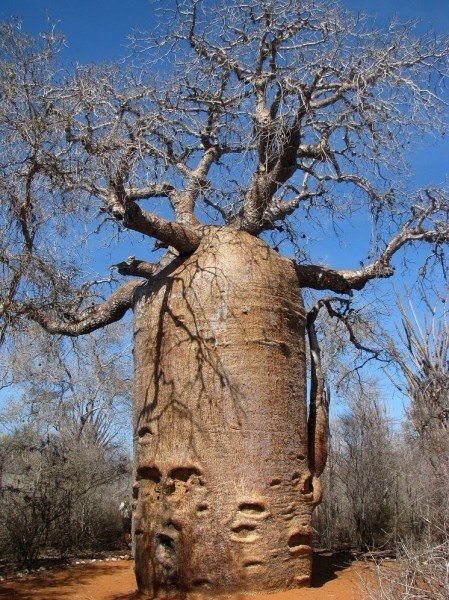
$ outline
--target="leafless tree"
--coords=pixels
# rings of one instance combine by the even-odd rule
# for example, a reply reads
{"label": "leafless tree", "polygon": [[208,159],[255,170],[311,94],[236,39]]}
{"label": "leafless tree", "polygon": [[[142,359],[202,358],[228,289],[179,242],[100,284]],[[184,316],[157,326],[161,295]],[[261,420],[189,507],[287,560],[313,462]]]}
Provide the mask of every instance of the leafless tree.
{"label": "leafless tree", "polygon": [[64,338],[49,335],[33,322],[13,333],[2,347],[7,385],[3,391],[2,432],[0,436],[0,548],[5,559],[29,565],[42,556],[109,549],[115,549],[121,545],[122,529],[118,511],[119,502],[130,487],[130,452],[131,448],[130,405],[130,372],[124,337],[123,325],[117,324],[101,335],[95,334],[79,339]]}
{"label": "leafless tree", "polygon": [[[133,306],[136,319],[135,427],[144,447],[151,434],[160,457],[170,438],[153,434],[155,422],[160,429],[175,409],[180,432],[213,422],[198,408],[228,397],[237,424],[228,426],[244,435],[239,406],[245,406],[246,416],[262,414],[272,400],[257,404],[271,384],[284,425],[298,421],[297,442],[307,459],[300,476],[307,516],[320,499],[319,480],[325,458],[326,411],[316,382],[309,442],[299,424],[304,420],[304,388],[278,387],[304,370],[304,353],[299,360],[295,349],[304,347],[305,315],[291,320],[281,287],[289,281],[290,302],[301,312],[300,287],[346,294],[363,289],[370,280],[393,275],[393,258],[402,248],[416,242],[429,242],[430,255],[443,260],[442,250],[449,237],[447,191],[437,188],[415,191],[396,185],[406,168],[404,148],[412,148],[419,134],[444,129],[446,118],[445,84],[447,77],[449,46],[447,38],[414,32],[413,25],[393,22],[380,31],[368,17],[349,13],[334,2],[272,0],[217,3],[187,0],[174,3],[168,31],[155,37],[136,34],[134,58],[125,65],[77,66],[67,74],[58,61],[59,33],[49,32],[36,43],[10,23],[2,26],[0,123],[2,140],[0,193],[2,197],[1,239],[3,279],[0,305],[5,329],[29,317],[51,333],[75,336],[92,331],[118,320]],[[161,538],[155,523],[163,516],[148,512],[142,493],[138,502],[143,521],[138,564],[139,587],[144,591],[173,586],[192,586],[194,554],[184,552],[187,537]],[[353,270],[313,263],[307,252],[307,241],[324,218],[331,223],[359,212],[370,215],[374,230],[370,254]],[[157,246],[170,248],[158,264],[148,261],[148,246],[142,243],[142,256],[117,263],[111,277],[90,276],[83,247],[90,244],[94,230],[116,243],[132,232],[157,240]],[[203,580],[218,593],[259,585],[274,590],[276,566],[250,577],[244,563],[232,583],[219,576],[225,561],[216,568],[217,581]],[[261,330],[269,339],[250,338],[250,331],[258,331],[258,304],[264,303],[266,316],[281,310],[278,325],[288,341],[281,343],[269,329],[270,316]],[[251,323],[234,341],[233,351],[242,358],[230,362],[225,335],[241,306]],[[165,475],[155,463],[136,473],[147,493]],[[277,249],[282,238],[295,242],[296,259],[285,261],[269,248],[270,231]],[[301,573],[288,572],[294,562],[283,562],[284,581],[307,583],[310,579],[310,559]],[[300,398],[296,416],[286,406],[292,391]],[[208,544],[224,533],[210,525]],[[116,273],[133,278],[115,288]],[[279,348],[290,361],[288,369],[277,355]],[[214,272],[216,286],[200,283]],[[201,445],[206,468],[211,452]],[[314,353],[312,364],[316,376],[320,365]],[[304,539],[310,538],[308,525],[301,525]],[[300,538],[289,539],[285,552]],[[147,564],[156,564],[154,579]],[[258,451],[245,462],[258,461]],[[184,444],[194,445],[192,432]],[[256,344],[252,354],[244,344]],[[196,465],[193,478],[204,468]],[[183,335],[191,341],[189,353]],[[252,394],[244,389],[251,380]],[[176,304],[182,295],[186,306]]]}
{"label": "leafless tree", "polygon": [[131,370],[128,345],[122,342],[126,336],[123,325],[116,325],[101,335],[95,334],[82,338],[72,339],[49,335],[35,324],[31,324],[12,335],[3,351],[5,358],[5,370],[10,385],[4,391],[4,427],[14,429],[18,422],[30,422],[43,435],[49,431],[55,431],[78,440],[85,440],[104,447],[130,445],[131,385]]}
{"label": "leafless tree", "polygon": [[398,467],[396,478],[397,489],[395,535],[391,537],[397,561],[393,564],[380,561],[373,570],[375,577],[366,582],[370,598],[381,598],[386,600],[405,599],[420,599],[439,600],[447,597],[449,589],[448,569],[449,561],[449,516],[447,500],[449,488],[449,476],[447,453],[439,454],[439,448],[426,448],[417,435],[406,428],[397,445],[395,454]]}
{"label": "leafless tree", "polygon": [[358,547],[365,551],[377,547],[387,540],[392,528],[394,483],[395,479],[395,462],[394,458],[391,427],[380,401],[375,386],[371,381],[371,393],[358,394],[349,400],[349,410],[338,418],[337,443],[339,447],[337,454],[340,467],[338,474],[345,489],[350,506],[358,539]]}
{"label": "leafless tree", "polygon": [[408,399],[403,435],[396,452],[399,467],[397,481],[399,494],[397,532],[397,564],[393,570],[381,564],[376,570],[376,586],[371,590],[370,597],[393,598],[422,598],[437,599],[447,597],[449,589],[448,571],[449,559],[448,495],[449,485],[449,455],[447,424],[448,356],[447,294],[438,287],[427,282],[412,292],[406,288],[402,296],[396,291],[397,304],[401,320],[394,335],[386,333],[380,341],[398,369],[391,375],[391,380]]}
{"label": "leafless tree", "polygon": [[415,474],[408,484],[409,503],[413,507],[409,512],[414,513],[420,536],[430,545],[446,540],[449,532],[447,528],[447,497],[449,486],[448,389],[448,325],[446,301],[447,295],[440,288],[419,287],[418,300],[413,300],[410,292],[405,289],[405,301],[397,294],[397,301],[401,319],[395,338],[387,335],[384,343],[397,368],[396,374],[392,376],[392,380],[408,398],[406,431],[410,457],[409,464]]}

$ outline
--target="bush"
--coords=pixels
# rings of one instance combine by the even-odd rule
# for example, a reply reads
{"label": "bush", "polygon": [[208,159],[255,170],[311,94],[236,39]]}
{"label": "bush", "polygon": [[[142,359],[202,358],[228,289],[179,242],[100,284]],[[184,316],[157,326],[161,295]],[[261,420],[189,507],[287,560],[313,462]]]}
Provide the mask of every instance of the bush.
{"label": "bush", "polygon": [[1,443],[3,460],[2,487],[0,501],[0,542],[3,556],[22,564],[29,565],[44,551],[62,556],[75,551],[112,549],[118,547],[121,541],[121,525],[117,507],[121,496],[129,484],[130,464],[128,459],[85,439],[75,440],[56,435],[43,438],[29,426],[3,438]]}
{"label": "bush", "polygon": [[376,569],[376,583],[369,592],[369,598],[376,600],[447,600],[449,596],[449,536],[444,541],[438,544],[425,544],[417,548],[411,548],[404,545],[399,553],[396,565],[386,567],[382,562]]}

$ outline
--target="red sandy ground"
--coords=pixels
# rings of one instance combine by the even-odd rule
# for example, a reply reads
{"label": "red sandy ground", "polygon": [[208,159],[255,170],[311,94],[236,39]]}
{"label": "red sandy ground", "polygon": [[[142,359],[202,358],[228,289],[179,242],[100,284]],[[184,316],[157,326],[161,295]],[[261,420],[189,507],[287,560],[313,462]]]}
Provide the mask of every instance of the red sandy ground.
{"label": "red sandy ground", "polygon": [[[132,561],[119,560],[114,562],[100,561],[58,569],[50,570],[0,583],[0,598],[23,600],[136,600],[141,597],[136,592]],[[248,596],[238,595],[231,600],[245,600],[246,598],[254,600],[361,600],[363,596],[363,584],[361,579],[367,570],[363,563],[350,562],[345,556],[329,553],[319,553],[314,557],[314,576],[311,588],[294,590],[267,595]]]}

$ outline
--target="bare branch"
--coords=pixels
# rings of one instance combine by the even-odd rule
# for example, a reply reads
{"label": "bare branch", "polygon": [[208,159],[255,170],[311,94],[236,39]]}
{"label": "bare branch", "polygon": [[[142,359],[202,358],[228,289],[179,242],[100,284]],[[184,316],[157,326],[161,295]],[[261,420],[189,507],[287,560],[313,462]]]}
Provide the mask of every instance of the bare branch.
{"label": "bare branch", "polygon": [[447,440],[447,431],[449,427],[449,404],[447,391],[449,379],[448,363],[449,353],[449,323],[447,309],[447,289],[442,292],[436,287],[421,286],[419,290],[420,310],[413,302],[409,291],[405,289],[405,303],[396,291],[396,304],[401,317],[401,326],[396,326],[396,335],[394,340],[385,330],[382,335],[384,349],[394,362],[400,375],[400,381],[395,377],[390,377],[395,386],[410,397],[410,404],[407,410],[412,426],[418,434],[423,448],[437,447],[443,440]]}
{"label": "bare branch", "polygon": [[[64,304],[83,292],[79,237],[102,232],[113,222],[113,239],[119,239],[122,227],[153,238],[185,255],[194,252],[203,237],[200,216],[210,223],[243,229],[255,234],[283,228],[301,256],[307,254],[302,246],[305,235],[314,236],[314,209],[325,211],[332,221],[360,210],[370,210],[376,244],[397,222],[400,230],[367,265],[350,271],[315,265],[298,265],[298,277],[302,286],[348,293],[363,288],[368,280],[393,274],[392,258],[399,249],[415,240],[438,244],[448,241],[447,212],[436,206],[425,217],[421,208],[406,222],[410,191],[403,188],[404,148],[422,133],[441,130],[446,122],[449,40],[393,22],[376,31],[374,21],[322,0],[253,0],[218,3],[213,10],[197,0],[178,0],[164,36],[161,27],[137,41],[133,58],[116,65],[78,65],[69,72],[57,61],[62,39],[52,32],[34,41],[13,25],[1,26],[0,120],[2,133],[0,192],[0,255],[11,249],[12,258],[2,262],[3,278],[0,296],[14,302],[31,298],[51,298],[54,306]],[[309,218],[307,227],[288,218],[303,210]],[[148,272],[134,264],[137,274]],[[173,223],[166,209],[174,212]]]}
{"label": "bare branch", "polygon": [[[351,303],[351,299],[339,297],[323,297],[308,311],[308,324],[310,322],[314,323],[321,308],[325,307],[330,317],[338,319],[345,327],[348,333],[351,344],[360,351],[365,352],[377,357],[381,354],[381,350],[371,348],[359,342],[355,333],[351,317],[354,313],[350,307]],[[336,310],[333,306],[333,302],[338,302],[343,309],[341,310]]]}
{"label": "bare branch", "polygon": [[126,200],[133,201],[141,200],[145,199],[161,197],[169,197],[175,193],[175,188],[171,184],[167,183],[159,182],[161,183],[154,183],[145,187],[139,188],[132,188],[126,191]]}
{"label": "bare branch", "polygon": [[159,217],[155,214],[142,210],[136,203],[132,203],[127,206],[124,214],[123,223],[125,227],[156,238],[163,243],[173,247],[181,253],[191,253],[197,248],[201,240],[201,236],[198,230],[194,230],[177,223],[172,222]]}
{"label": "bare branch", "polygon": [[63,318],[52,313],[52,309],[39,308],[31,304],[21,303],[16,305],[16,313],[25,316],[41,325],[48,332],[54,334],[61,334],[69,336],[76,336],[89,333],[121,319],[132,306],[135,291],[143,283],[139,280],[134,280],[125,283],[113,292],[109,298],[102,303],[93,306],[77,314],[66,314]]}
{"label": "bare branch", "polygon": [[111,268],[116,268],[118,272],[122,275],[129,276],[137,276],[145,278],[148,278],[154,275],[158,264],[136,259],[134,256],[129,256],[126,260],[116,264],[112,265]]}
{"label": "bare branch", "polygon": [[174,208],[178,223],[194,227],[199,225],[199,221],[194,215],[195,204],[201,192],[202,188],[206,185],[208,172],[212,164],[218,157],[220,153],[216,146],[207,148],[195,168],[191,172],[186,186],[182,192],[175,195],[173,201]]}
{"label": "bare branch", "polygon": [[[333,269],[318,265],[295,265],[301,286],[319,290],[328,289],[338,293],[349,293],[353,290],[361,290],[371,280],[377,278],[387,278],[393,275],[395,269],[391,264],[391,259],[400,249],[408,244],[418,241],[422,241],[433,244],[449,243],[449,227],[447,220],[443,221],[436,220],[436,216],[447,211],[447,199],[445,194],[427,190],[425,194],[430,202],[427,207],[416,206],[412,207],[413,216],[406,222],[398,233],[392,237],[379,257],[368,265],[358,269],[349,270],[343,269]],[[431,221],[433,229],[425,228],[426,221]]]}

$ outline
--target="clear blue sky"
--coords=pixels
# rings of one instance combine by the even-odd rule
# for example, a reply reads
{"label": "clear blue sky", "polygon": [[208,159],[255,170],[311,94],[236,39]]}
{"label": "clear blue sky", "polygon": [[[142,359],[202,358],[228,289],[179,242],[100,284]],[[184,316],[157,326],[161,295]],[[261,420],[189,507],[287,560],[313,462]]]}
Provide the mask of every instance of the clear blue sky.
{"label": "clear blue sky", "polygon": [[[66,33],[68,39],[67,60],[90,61],[106,60],[120,56],[126,43],[126,36],[133,27],[151,29],[153,22],[152,14],[155,6],[174,4],[174,0],[95,0],[0,0],[0,19],[17,16],[23,19],[25,29],[35,34],[45,27],[47,14],[55,21],[59,21],[61,29]],[[421,18],[425,24],[431,25],[440,32],[449,31],[449,4],[447,0],[341,0],[343,4],[355,11],[362,11],[378,16],[380,23],[395,13],[403,20]]]}
{"label": "clear blue sky", "polygon": [[[23,0],[0,0],[0,20],[16,16],[22,19],[24,29],[34,35],[46,28],[47,14],[67,36],[67,47],[64,52],[64,58],[68,63],[112,60],[121,57],[125,52],[127,34],[135,27],[145,30],[151,29],[155,23],[153,14],[154,6],[175,4],[173,0],[131,0],[127,2],[122,0]],[[449,0],[348,0],[341,3],[356,11],[362,11],[377,16],[379,26],[396,13],[401,20],[421,18],[424,26],[432,26],[439,32],[449,32]],[[449,151],[449,135],[444,139],[428,141],[423,149],[417,149],[410,158],[415,169],[414,182],[417,187],[433,183],[441,183],[447,178]],[[336,267],[356,267],[353,257],[362,257],[367,251],[367,232],[355,228],[350,232],[348,245],[341,247],[323,243],[323,258]],[[109,264],[127,257],[127,249],[121,247],[120,254],[108,256]],[[381,283],[376,293],[377,297],[388,296],[390,289]]]}

